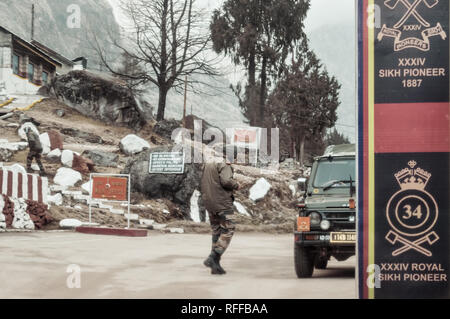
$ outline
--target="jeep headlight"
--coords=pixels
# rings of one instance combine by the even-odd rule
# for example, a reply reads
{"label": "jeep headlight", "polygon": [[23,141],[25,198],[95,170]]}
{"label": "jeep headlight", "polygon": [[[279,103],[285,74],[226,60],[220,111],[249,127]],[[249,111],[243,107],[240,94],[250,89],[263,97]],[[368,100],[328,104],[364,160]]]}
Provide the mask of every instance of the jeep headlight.
{"label": "jeep headlight", "polygon": [[325,231],[329,229],[331,226],[331,225],[330,221],[326,220],[322,220],[320,224],[321,229]]}
{"label": "jeep headlight", "polygon": [[321,216],[320,213],[316,212],[312,212],[309,214],[310,220],[311,225],[316,226],[320,225],[321,220]]}

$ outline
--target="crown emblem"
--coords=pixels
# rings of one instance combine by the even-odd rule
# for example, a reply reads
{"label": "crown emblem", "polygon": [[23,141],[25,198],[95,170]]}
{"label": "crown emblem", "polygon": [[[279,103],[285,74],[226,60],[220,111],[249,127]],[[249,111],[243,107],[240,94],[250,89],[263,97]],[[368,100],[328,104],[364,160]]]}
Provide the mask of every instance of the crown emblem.
{"label": "crown emblem", "polygon": [[409,189],[424,190],[426,186],[432,175],[432,174],[424,170],[419,167],[416,168],[417,162],[413,160],[408,163],[409,168],[407,167],[398,172],[394,175],[398,183],[402,189]]}

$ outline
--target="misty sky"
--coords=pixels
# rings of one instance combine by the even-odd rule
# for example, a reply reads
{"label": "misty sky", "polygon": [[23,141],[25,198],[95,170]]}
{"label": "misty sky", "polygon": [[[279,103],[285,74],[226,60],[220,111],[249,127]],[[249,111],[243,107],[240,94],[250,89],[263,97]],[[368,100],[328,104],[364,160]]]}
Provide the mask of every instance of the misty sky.
{"label": "misty sky", "polygon": [[[341,22],[349,22],[354,20],[354,0],[311,0],[311,8],[308,14],[306,25],[308,31],[319,27],[325,24],[335,24]],[[197,0],[198,5],[211,11],[219,7],[225,0]],[[120,0],[108,0],[115,9],[116,17],[120,19],[120,14],[118,9],[117,11],[117,4]]]}

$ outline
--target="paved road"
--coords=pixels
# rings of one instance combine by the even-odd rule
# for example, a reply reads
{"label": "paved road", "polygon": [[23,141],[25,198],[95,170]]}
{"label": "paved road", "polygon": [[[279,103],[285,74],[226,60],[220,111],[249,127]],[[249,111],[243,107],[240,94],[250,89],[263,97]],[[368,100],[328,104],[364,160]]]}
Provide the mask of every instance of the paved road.
{"label": "paved road", "polygon": [[[217,298],[355,298],[354,257],[346,262],[330,262],[329,269],[315,272],[314,278],[301,280],[296,278],[293,266],[293,237],[288,235],[250,234],[237,233],[222,263],[228,274],[224,276],[212,276],[202,263],[210,248],[210,235],[189,235],[150,233],[148,238],[126,238],[90,235],[69,232],[41,233],[0,233],[0,298]],[[81,288],[69,289],[66,283],[69,275],[66,271],[69,264],[75,264],[81,267]]]}

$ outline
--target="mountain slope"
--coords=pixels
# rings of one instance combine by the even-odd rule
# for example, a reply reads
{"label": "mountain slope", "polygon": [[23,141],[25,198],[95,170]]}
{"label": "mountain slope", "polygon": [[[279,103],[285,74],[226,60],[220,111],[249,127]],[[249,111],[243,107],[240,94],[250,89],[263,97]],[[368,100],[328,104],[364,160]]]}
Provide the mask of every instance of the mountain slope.
{"label": "mountain slope", "polygon": [[340,93],[340,98],[341,104],[338,109],[338,122],[337,129],[349,137],[351,141],[355,141],[356,109],[356,91],[355,87],[356,75],[356,66],[355,61],[356,57],[355,44],[356,40],[354,26],[351,24],[343,24],[333,25],[329,24],[313,30],[308,35],[311,46],[323,63],[331,75],[334,75],[342,86]]}
{"label": "mountain slope", "polygon": [[[0,25],[28,41],[31,41],[31,11],[32,3],[35,3],[35,35],[34,39],[46,45],[70,59],[82,56],[87,57],[89,66],[97,69],[99,64],[97,56],[91,45],[87,39],[91,39],[94,30],[101,45],[110,52],[114,52],[114,49],[108,44],[107,37],[108,31],[112,34],[119,34],[120,30],[118,25],[115,20],[112,9],[107,0],[42,0],[38,1],[28,0],[0,0]],[[69,23],[75,12],[72,8],[79,8],[80,16],[80,27],[70,28],[74,24]]]}

